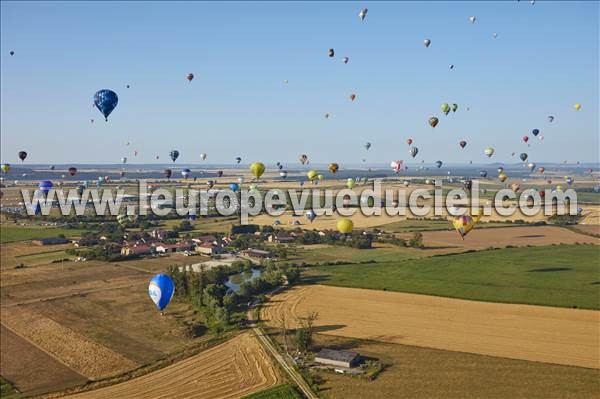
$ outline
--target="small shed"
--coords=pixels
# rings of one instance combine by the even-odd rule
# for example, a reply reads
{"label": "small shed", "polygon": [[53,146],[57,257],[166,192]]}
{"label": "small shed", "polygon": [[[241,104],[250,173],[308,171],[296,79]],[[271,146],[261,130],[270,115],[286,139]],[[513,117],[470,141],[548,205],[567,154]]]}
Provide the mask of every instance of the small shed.
{"label": "small shed", "polygon": [[356,366],[360,363],[360,357],[359,353],[355,352],[351,352],[339,350],[329,349],[321,349],[315,356],[315,361],[318,363],[348,368]]}

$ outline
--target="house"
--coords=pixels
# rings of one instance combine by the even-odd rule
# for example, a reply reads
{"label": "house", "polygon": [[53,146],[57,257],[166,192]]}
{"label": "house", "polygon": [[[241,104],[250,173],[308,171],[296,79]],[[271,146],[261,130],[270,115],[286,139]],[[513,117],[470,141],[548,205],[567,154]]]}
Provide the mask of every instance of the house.
{"label": "house", "polygon": [[358,353],[324,348],[319,351],[315,356],[315,362],[328,365],[350,368],[358,365],[361,361],[360,355]]}
{"label": "house", "polygon": [[195,248],[196,252],[206,255],[212,256],[215,255],[225,252],[225,248],[212,242],[207,242],[209,243],[203,243],[197,244]]}
{"label": "house", "polygon": [[88,247],[98,245],[102,242],[98,239],[88,238],[81,238],[83,239],[73,241],[74,246],[77,248],[84,247]]}
{"label": "house", "polygon": [[280,233],[276,234],[270,234],[267,238],[268,242],[275,243],[285,244],[286,243],[291,243],[295,241],[295,237],[291,236],[286,233]]}
{"label": "house", "polygon": [[191,242],[182,242],[174,244],[155,244],[156,252],[161,253],[172,253],[188,251],[192,250],[193,246]]}
{"label": "house", "polygon": [[153,250],[151,246],[146,244],[136,244],[134,245],[127,245],[122,247],[121,250],[121,255],[126,256],[136,256],[152,254]]}
{"label": "house", "polygon": [[159,240],[163,240],[169,238],[169,236],[167,232],[161,229],[155,229],[151,231],[150,236],[151,237],[154,239]]}
{"label": "house", "polygon": [[243,252],[246,256],[256,258],[262,259],[267,258],[271,258],[273,257],[273,253],[271,251],[267,251],[263,250],[249,248]]}
{"label": "house", "polygon": [[69,243],[69,240],[63,237],[50,237],[48,238],[44,238],[32,239],[32,244],[37,245],[43,246],[52,245],[57,245]]}
{"label": "house", "polygon": [[212,235],[205,235],[203,236],[197,237],[192,239],[192,241],[198,245],[205,244],[210,244],[214,243],[215,245],[217,244],[217,240],[216,236]]}

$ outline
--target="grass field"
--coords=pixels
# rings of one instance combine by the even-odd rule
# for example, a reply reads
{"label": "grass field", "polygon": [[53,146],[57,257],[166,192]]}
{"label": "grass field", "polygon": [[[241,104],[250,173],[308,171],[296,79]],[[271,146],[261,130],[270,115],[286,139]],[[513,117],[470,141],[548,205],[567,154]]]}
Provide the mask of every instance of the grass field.
{"label": "grass field", "polygon": [[47,227],[28,227],[8,226],[4,224],[0,226],[0,243],[29,240],[37,238],[42,238],[55,237],[62,234],[67,237],[77,237],[81,235],[84,230]]}
{"label": "grass field", "polygon": [[12,386],[12,385],[2,378],[0,376],[0,397],[4,399],[18,399],[22,397]]}
{"label": "grass field", "polygon": [[288,384],[284,384],[259,392],[243,397],[243,399],[301,399],[302,397],[294,387]]}
{"label": "grass field", "polygon": [[598,262],[600,247],[592,245],[562,245],[557,246],[503,249],[402,261],[391,261],[374,264],[329,266],[312,269],[310,273],[312,280],[329,285],[407,292],[495,302],[517,303],[595,309],[600,309],[600,266]]}

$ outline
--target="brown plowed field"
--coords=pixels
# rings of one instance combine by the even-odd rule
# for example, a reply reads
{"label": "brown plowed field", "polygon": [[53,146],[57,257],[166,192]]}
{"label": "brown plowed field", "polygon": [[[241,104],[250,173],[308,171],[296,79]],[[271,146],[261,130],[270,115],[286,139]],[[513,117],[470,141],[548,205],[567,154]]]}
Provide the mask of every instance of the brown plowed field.
{"label": "brown plowed field", "polygon": [[219,398],[236,398],[277,385],[282,381],[278,371],[273,365],[270,359],[253,335],[248,332],[236,337],[222,344],[207,350],[199,354],[165,368],[123,383],[71,396],[68,398],[79,399],[132,398],[140,399],[163,398],[200,398],[204,399]]}
{"label": "brown plowed field", "polygon": [[596,311],[481,302],[401,293],[315,285],[296,287],[277,295],[261,309],[261,319],[269,323],[283,312],[287,312],[287,319],[291,321],[304,316],[309,312],[319,312],[315,331],[326,334],[471,353],[526,360],[594,368],[600,368],[600,312]]}
{"label": "brown plowed field", "polygon": [[53,389],[65,389],[85,383],[87,379],[82,375],[69,368],[21,337],[15,334],[3,325],[0,326],[0,335],[2,351],[0,353],[0,369],[3,377],[14,383],[19,391],[27,395],[41,394]]}

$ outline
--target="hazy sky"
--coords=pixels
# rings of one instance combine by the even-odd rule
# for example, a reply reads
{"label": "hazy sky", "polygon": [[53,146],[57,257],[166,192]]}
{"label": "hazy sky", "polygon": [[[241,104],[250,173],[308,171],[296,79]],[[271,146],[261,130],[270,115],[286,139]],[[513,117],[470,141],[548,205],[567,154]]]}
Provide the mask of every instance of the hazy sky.
{"label": "hazy sky", "polygon": [[[222,163],[241,155],[245,162],[295,161],[300,153],[307,153],[314,162],[360,163],[362,157],[372,163],[409,158],[405,139],[412,137],[420,152],[415,161],[488,162],[482,151],[490,144],[497,150],[491,162],[517,162],[510,152],[528,152],[532,161],[599,161],[599,2],[538,1],[532,6],[529,1],[356,3],[276,2],[217,3],[197,2],[1,2],[1,160],[18,164],[17,151],[27,150],[29,163],[116,163],[124,155],[132,162],[167,162],[170,148],[180,150],[179,164],[200,163],[199,154],[206,151],[209,162]],[[119,94],[119,104],[107,122],[91,104],[95,90],[110,87]],[[442,102],[459,103],[459,111],[446,117],[439,109]],[[532,137],[528,148],[520,137],[540,128],[544,141]],[[429,115],[439,116],[440,124],[434,130],[427,125]],[[364,23],[356,14],[365,6],[370,10]],[[464,151],[457,144],[462,138],[469,143]],[[327,57],[328,48],[335,48],[336,58]],[[185,78],[190,71],[196,76],[191,84]],[[367,140],[373,143],[368,152],[362,147]],[[427,49],[422,44],[427,37],[432,43]],[[575,102],[584,106],[579,112],[574,109]],[[478,17],[475,24],[468,22],[471,15]],[[356,93],[357,99],[351,103],[349,94]],[[341,61],[345,55],[351,59],[346,65]],[[548,114],[556,117],[553,123],[547,121]]]}

